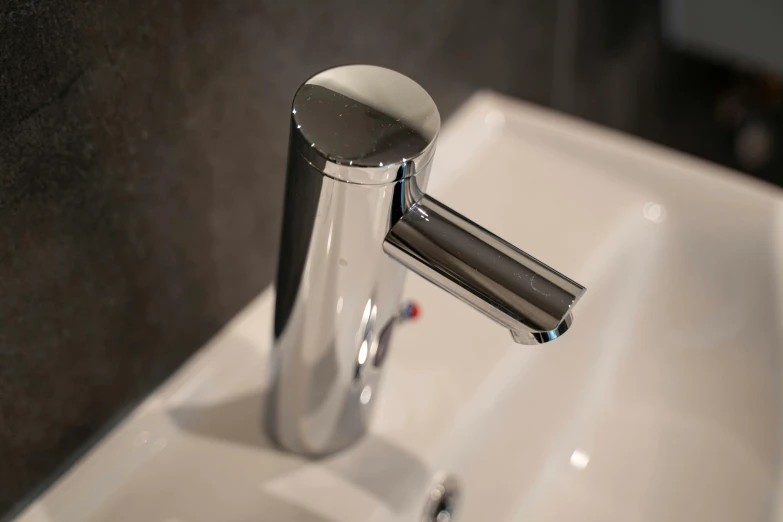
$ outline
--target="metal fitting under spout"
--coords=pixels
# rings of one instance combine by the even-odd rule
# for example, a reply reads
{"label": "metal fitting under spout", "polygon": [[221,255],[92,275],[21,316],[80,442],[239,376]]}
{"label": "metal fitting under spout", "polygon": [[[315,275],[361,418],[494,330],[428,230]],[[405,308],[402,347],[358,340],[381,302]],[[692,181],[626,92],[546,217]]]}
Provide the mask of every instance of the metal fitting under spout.
{"label": "metal fitting under spout", "polygon": [[394,71],[373,66],[353,65],[327,70],[311,78],[298,90],[293,101],[281,246],[277,276],[272,373],[266,420],[270,436],[280,447],[312,457],[332,453],[353,443],[366,432],[377,390],[389,332],[396,322],[406,266],[510,330],[515,341],[526,345],[548,342],[563,334],[572,323],[571,309],[586,289],[424,193],[441,121],[433,100],[417,83]]}

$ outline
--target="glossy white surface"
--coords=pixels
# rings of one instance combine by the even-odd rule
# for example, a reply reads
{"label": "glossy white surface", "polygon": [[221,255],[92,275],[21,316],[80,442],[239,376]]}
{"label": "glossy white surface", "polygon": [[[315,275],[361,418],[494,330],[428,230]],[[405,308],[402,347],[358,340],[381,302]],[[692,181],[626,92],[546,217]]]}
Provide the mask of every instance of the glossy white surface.
{"label": "glossy white surface", "polygon": [[[702,162],[493,94],[478,94],[444,127],[429,192],[459,211],[587,286],[570,331],[555,344],[531,347],[515,345],[504,330],[416,276],[407,278],[406,294],[420,303],[423,318],[396,331],[376,409],[372,436],[344,453],[315,463],[277,452],[264,442],[260,418],[271,329],[272,295],[263,294],[24,513],[20,521],[148,521],[161,522],[283,520],[306,522],[418,519],[429,482],[438,470],[455,474],[463,492],[456,520],[573,521],[723,521],[780,520],[781,366],[783,271],[783,198],[779,191]],[[479,180],[486,189],[477,199]]]}

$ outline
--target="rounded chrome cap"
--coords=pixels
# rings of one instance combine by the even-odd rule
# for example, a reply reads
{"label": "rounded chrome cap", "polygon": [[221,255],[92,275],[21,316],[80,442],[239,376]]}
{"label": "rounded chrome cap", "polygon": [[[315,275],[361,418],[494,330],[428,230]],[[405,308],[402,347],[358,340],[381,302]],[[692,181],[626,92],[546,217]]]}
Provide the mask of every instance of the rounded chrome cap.
{"label": "rounded chrome cap", "polygon": [[379,184],[391,182],[410,176],[430,161],[440,126],[440,117],[435,103],[426,91],[410,78],[389,69],[366,65],[349,65],[326,70],[312,77],[300,87],[295,96],[292,107],[292,146],[312,164],[327,175],[347,182],[365,184]]}

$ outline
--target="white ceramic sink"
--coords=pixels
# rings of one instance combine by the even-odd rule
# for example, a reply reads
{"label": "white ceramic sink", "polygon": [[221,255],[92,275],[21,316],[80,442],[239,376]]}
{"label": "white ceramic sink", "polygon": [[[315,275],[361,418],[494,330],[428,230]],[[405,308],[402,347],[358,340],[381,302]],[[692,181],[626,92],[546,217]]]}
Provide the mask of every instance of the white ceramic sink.
{"label": "white ceramic sink", "polygon": [[461,496],[454,516],[461,521],[781,521],[779,501],[782,400],[783,195],[778,190],[705,163],[515,101],[484,92],[473,97],[443,130],[430,185],[431,194],[588,287],[574,314],[574,326],[557,342],[537,347],[515,345],[504,330],[423,280],[409,275],[405,295],[421,304],[423,318],[396,331],[370,437],[341,454],[315,462],[278,452],[264,441],[261,419],[271,328],[272,290],[265,292],[19,517],[22,522],[77,521],[293,521],[298,522],[419,520],[433,479],[444,471],[458,480]]}

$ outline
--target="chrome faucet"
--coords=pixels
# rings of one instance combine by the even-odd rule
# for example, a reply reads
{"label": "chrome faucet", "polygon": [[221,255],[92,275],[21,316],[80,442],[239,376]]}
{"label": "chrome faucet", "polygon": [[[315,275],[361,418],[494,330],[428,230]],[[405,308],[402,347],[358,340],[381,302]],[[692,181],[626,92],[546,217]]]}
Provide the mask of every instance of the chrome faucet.
{"label": "chrome faucet", "polygon": [[269,436],[286,450],[317,457],[348,447],[367,431],[391,332],[397,320],[406,267],[508,328],[518,344],[541,344],[561,336],[572,323],[571,309],[586,289],[425,194],[441,119],[435,104],[425,90],[404,75],[380,67],[353,65],[326,70],[312,77],[299,88],[293,100],[281,244],[277,277],[271,377],[266,419]]}

